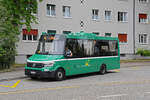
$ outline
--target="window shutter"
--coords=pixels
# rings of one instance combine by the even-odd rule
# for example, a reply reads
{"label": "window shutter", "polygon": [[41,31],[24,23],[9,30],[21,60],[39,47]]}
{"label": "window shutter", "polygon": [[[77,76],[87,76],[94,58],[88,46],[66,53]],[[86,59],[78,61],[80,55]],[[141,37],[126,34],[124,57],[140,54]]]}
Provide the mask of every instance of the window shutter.
{"label": "window shutter", "polygon": [[147,19],[147,14],[139,14],[139,18],[142,19]]}
{"label": "window shutter", "polygon": [[36,29],[31,29],[28,33],[28,30],[26,29],[22,29],[23,33],[23,35],[32,35],[37,36],[38,34],[38,30]]}
{"label": "window shutter", "polygon": [[119,42],[127,42],[127,34],[118,34]]}

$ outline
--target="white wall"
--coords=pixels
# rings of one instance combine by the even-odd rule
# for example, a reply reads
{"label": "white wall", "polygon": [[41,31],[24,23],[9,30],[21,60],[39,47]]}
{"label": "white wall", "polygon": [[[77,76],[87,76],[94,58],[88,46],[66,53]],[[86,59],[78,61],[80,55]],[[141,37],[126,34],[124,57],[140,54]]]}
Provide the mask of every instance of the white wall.
{"label": "white wall", "polygon": [[[82,30],[86,32],[99,32],[100,36],[104,36],[106,32],[107,33],[111,32],[113,37],[118,37],[118,33],[126,33],[128,34],[127,43],[120,43],[120,52],[124,54],[133,54],[134,51],[133,42],[133,0],[85,0],[84,4],[80,4],[80,0],[43,0],[43,2],[39,4],[38,10],[38,14],[35,16],[38,16],[38,25],[32,25],[33,29],[38,29],[39,33],[39,37],[40,36],[42,32],[47,32],[47,30],[56,30],[58,34],[62,34],[63,31],[67,31],[78,32],[82,31]],[[142,32],[150,34],[150,26],[148,22],[148,24],[139,24],[138,21],[138,13],[140,12],[144,12],[148,13],[149,16],[150,14],[150,3],[146,4],[140,4],[139,5],[138,0],[134,0],[136,1],[136,38],[135,36],[136,42],[136,48],[146,48],[150,49],[150,45],[139,45],[138,40],[139,39],[138,34]],[[22,41],[22,36],[21,34],[20,39],[20,40],[17,47],[18,55],[29,55],[34,53],[36,49],[37,45],[37,42],[26,42]],[[56,6],[56,16],[54,17],[47,16],[46,9],[46,4],[55,4]],[[128,12],[128,22],[122,23],[123,22],[118,22],[118,11]],[[63,17],[62,6],[71,6],[71,18],[65,18]],[[93,21],[92,18],[92,9],[99,9],[99,15],[100,19],[97,21]],[[112,21],[106,22],[104,14],[105,14],[105,10],[111,10],[112,12]],[[84,27],[82,29],[80,26],[80,21],[81,19],[84,23]],[[150,35],[149,36],[149,44],[150,42]]]}

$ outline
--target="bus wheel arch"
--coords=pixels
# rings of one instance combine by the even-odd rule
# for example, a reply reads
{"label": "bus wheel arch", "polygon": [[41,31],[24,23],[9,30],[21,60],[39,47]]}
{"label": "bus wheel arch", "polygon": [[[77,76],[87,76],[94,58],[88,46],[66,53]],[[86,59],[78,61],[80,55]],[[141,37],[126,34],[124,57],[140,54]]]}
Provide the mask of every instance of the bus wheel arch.
{"label": "bus wheel arch", "polygon": [[106,64],[102,64],[100,67],[100,69],[99,73],[102,75],[104,75],[107,71],[107,65]]}
{"label": "bus wheel arch", "polygon": [[61,67],[57,69],[55,73],[55,80],[57,81],[61,81],[65,79],[66,77],[65,73],[65,69]]}

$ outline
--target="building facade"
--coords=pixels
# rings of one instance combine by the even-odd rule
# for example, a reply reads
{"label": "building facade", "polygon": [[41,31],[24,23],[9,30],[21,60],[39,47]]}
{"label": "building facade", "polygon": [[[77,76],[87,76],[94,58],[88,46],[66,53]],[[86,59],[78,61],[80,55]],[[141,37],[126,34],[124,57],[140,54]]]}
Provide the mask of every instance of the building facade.
{"label": "building facade", "polygon": [[24,27],[23,26],[22,32],[20,36],[20,40],[17,44],[17,50],[18,54],[16,57],[16,63],[25,63],[27,58],[35,52],[38,42],[38,40],[42,32],[54,33],[63,34],[67,34],[71,32],[75,33],[77,32],[84,31],[84,32],[96,34],[100,36],[105,36],[118,37],[120,41],[120,48],[121,56],[126,57],[131,57],[131,59],[136,52],[138,48],[141,48],[150,49],[150,26],[149,22],[150,8],[150,1],[148,0],[43,0],[43,2],[39,3],[38,8],[38,13],[34,16],[37,16],[38,20],[38,24],[34,24],[33,23],[31,32],[27,32],[26,28]]}

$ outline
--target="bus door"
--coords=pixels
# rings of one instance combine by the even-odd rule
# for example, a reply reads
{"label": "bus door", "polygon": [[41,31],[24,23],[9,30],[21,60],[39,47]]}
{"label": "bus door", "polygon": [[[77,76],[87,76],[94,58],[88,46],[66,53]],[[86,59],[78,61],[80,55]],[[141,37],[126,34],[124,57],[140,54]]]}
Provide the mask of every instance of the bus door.
{"label": "bus door", "polygon": [[65,55],[68,60],[68,63],[70,67],[70,75],[78,74],[83,73],[84,73],[84,71],[86,72],[84,69],[86,61],[83,56],[84,52],[82,42],[82,40],[72,39],[67,39],[65,49],[65,53],[66,53]]}

